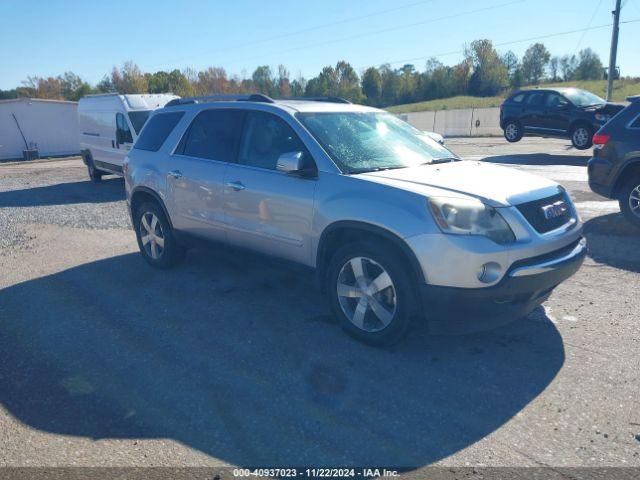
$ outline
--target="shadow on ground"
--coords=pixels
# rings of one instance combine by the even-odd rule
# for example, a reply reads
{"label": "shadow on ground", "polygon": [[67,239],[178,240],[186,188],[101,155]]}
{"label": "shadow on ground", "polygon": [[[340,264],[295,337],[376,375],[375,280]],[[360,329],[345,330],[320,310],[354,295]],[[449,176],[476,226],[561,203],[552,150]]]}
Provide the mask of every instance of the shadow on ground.
{"label": "shadow on ground", "polygon": [[587,156],[573,155],[559,155],[539,153],[534,153],[530,154],[489,155],[481,160],[483,161],[493,163],[527,165],[551,165],[580,166],[585,167],[589,159]]}
{"label": "shadow on ground", "polygon": [[24,424],[46,432],[102,439],[169,438],[236,465],[379,465],[417,467],[442,459],[476,442],[504,424],[547,387],[564,363],[564,348],[559,333],[540,308],[528,318],[493,331],[465,336],[429,337],[420,326],[407,341],[392,349],[373,349],[349,339],[328,316],[311,277],[248,254],[240,258],[222,249],[190,252],[186,263],[171,271],[153,271],[134,253],[91,263],[0,290],[0,404]]}
{"label": "shadow on ground", "polygon": [[85,203],[102,203],[120,201],[125,199],[125,194],[122,178],[109,178],[97,183],[89,181],[81,181],[34,187],[26,189],[5,191],[0,192],[0,207],[24,207],[58,205],[63,205]]}
{"label": "shadow on ground", "polygon": [[621,212],[599,216],[586,221],[584,227],[584,234],[588,241],[589,255],[596,262],[608,264],[613,267],[634,272],[640,272],[640,230],[625,219]]}

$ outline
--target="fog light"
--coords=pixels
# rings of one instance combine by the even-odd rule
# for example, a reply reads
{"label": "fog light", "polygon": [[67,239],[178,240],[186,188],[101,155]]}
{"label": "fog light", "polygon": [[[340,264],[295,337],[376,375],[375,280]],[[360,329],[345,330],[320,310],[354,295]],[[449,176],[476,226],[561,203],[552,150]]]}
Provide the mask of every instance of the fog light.
{"label": "fog light", "polygon": [[500,277],[501,273],[501,267],[499,263],[493,262],[489,262],[482,265],[478,271],[477,276],[478,280],[484,283],[492,283],[496,281]]}

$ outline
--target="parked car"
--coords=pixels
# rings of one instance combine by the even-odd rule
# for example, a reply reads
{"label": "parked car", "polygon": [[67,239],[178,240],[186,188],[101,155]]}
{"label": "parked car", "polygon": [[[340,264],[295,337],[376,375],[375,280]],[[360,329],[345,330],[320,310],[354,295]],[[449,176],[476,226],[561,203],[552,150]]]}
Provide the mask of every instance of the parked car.
{"label": "parked car", "polygon": [[115,94],[107,94],[89,95],[80,99],[78,106],[78,114],[81,154],[92,181],[99,182],[104,174],[111,174],[122,175],[122,163],[127,153],[136,139],[151,111],[157,108],[165,106],[169,101],[179,97],[169,94],[133,94],[123,95]]}
{"label": "parked car", "polygon": [[621,211],[630,222],[640,227],[640,97],[630,98],[633,102],[597,131],[593,138],[594,147],[593,155],[588,164],[589,185],[593,191],[608,198],[618,199]]}
{"label": "parked car", "polygon": [[567,192],[555,182],[529,173],[481,162],[460,160],[455,154],[400,119],[384,111],[345,102],[277,100],[261,95],[176,100],[152,114],[123,165],[128,203],[141,254],[153,267],[166,268],[178,263],[195,237],[255,250],[315,269],[331,308],[347,332],[364,341],[377,344],[399,340],[415,316],[430,318],[468,317],[470,323],[483,316],[508,320],[526,315],[549,296],[554,288],[580,268],[586,248],[580,219]]}
{"label": "parked car", "polygon": [[585,90],[574,88],[546,88],[543,89],[519,90],[508,97],[500,107],[500,126],[504,132],[505,139],[510,142],[517,142],[524,136],[533,136],[567,138],[571,139],[572,145],[577,149],[583,150],[591,147],[593,134],[624,106],[608,102],[594,94]]}

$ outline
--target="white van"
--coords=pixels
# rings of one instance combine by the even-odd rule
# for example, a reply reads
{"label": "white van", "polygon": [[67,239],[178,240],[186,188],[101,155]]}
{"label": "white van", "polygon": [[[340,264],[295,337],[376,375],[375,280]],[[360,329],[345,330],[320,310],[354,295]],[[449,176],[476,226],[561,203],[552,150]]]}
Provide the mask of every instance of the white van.
{"label": "white van", "polygon": [[122,175],[122,165],[124,158],[135,141],[150,113],[154,109],[163,107],[171,100],[179,97],[172,94],[131,94],[123,95],[114,93],[110,94],[89,95],[80,99],[78,106],[80,145],[83,160],[87,167],[92,181],[99,181],[104,174],[113,174]]}

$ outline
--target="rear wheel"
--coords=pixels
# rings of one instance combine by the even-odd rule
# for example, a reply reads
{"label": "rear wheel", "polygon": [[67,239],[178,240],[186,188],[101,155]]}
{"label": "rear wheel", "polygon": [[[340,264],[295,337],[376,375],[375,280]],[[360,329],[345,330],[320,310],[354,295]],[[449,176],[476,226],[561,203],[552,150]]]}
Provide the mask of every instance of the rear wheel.
{"label": "rear wheel", "polygon": [[104,173],[97,169],[96,168],[91,156],[89,155],[85,157],[89,176],[92,182],[100,182]]}
{"label": "rear wheel", "polygon": [[142,255],[147,262],[154,267],[163,269],[173,266],[181,261],[184,257],[184,251],[183,247],[179,245],[175,238],[172,228],[162,209],[155,202],[145,202],[136,209],[136,214],[134,220],[134,225],[139,248]]}
{"label": "rear wheel", "polygon": [[622,188],[620,193],[619,202],[620,208],[627,220],[638,227],[640,227],[640,175],[637,175],[628,181]]}
{"label": "rear wheel", "polygon": [[578,124],[572,128],[571,135],[571,140],[573,147],[580,150],[589,149],[592,145],[592,141],[593,133],[592,129],[588,126],[583,124]]}
{"label": "rear wheel", "polygon": [[506,140],[510,142],[518,142],[523,136],[523,129],[520,123],[514,120],[510,120],[505,123],[504,130],[504,135]]}
{"label": "rear wheel", "polygon": [[381,245],[372,243],[351,243],[337,250],[331,259],[328,271],[326,288],[334,314],[348,333],[363,342],[375,345],[391,344],[401,339],[408,329],[416,304],[411,279],[404,264],[398,256]]}

